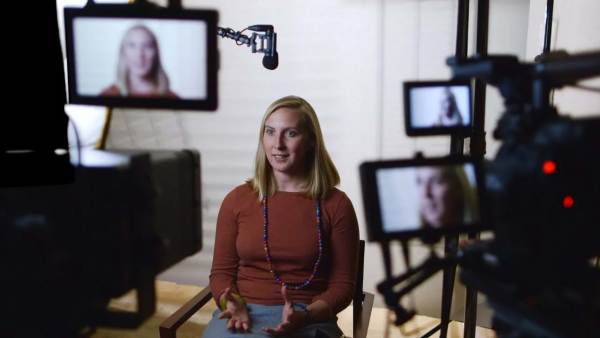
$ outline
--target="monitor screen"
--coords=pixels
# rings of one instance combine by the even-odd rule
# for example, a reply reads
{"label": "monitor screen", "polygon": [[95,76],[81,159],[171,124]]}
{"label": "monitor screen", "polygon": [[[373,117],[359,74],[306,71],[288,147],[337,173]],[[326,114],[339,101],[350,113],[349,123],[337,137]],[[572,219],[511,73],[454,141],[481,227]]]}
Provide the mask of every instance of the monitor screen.
{"label": "monitor screen", "polygon": [[465,231],[481,224],[481,178],[480,167],[476,162],[469,160],[429,159],[425,160],[405,160],[368,162],[361,165],[361,179],[370,240],[389,238],[415,237],[428,232],[444,234]]}
{"label": "monitor screen", "polygon": [[405,113],[405,126],[407,135],[413,136],[422,135],[439,135],[469,132],[472,123],[471,100],[471,90],[469,82],[445,81],[430,81],[428,82],[404,82],[404,89]]}
{"label": "monitor screen", "polygon": [[217,12],[201,10],[142,9],[129,5],[100,5],[90,8],[79,9],[65,8],[65,19],[69,88],[69,101],[73,103],[105,105],[115,107],[166,108],[200,110],[215,110],[217,105],[216,86],[216,34]]}

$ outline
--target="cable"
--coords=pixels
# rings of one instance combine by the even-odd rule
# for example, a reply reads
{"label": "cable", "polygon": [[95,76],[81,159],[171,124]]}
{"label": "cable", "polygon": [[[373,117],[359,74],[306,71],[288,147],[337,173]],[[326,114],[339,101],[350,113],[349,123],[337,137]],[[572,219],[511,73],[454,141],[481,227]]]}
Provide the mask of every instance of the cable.
{"label": "cable", "polygon": [[[242,36],[242,33],[248,29],[248,27],[245,28],[241,31],[237,32],[237,35]],[[245,44],[244,42],[238,42],[237,38],[236,40],[236,44],[239,46]]]}
{"label": "cable", "polygon": [[235,41],[236,45],[240,46],[242,45],[246,45],[250,46],[252,44],[252,40],[251,38],[247,36],[242,34],[244,31],[248,29],[248,27],[244,29],[241,31],[237,32],[231,28],[224,28],[218,27],[217,34],[219,36],[223,38],[227,38],[231,39]]}

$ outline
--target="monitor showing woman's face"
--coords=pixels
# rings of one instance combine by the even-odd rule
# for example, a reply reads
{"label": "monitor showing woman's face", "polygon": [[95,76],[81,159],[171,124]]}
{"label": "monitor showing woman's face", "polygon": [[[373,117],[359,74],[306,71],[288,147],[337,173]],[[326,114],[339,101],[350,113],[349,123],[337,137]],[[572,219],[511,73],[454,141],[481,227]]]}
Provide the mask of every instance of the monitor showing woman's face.
{"label": "monitor showing woman's face", "polygon": [[66,8],[65,13],[69,98],[70,103],[90,104],[112,107],[158,108],[200,110],[215,110],[217,106],[217,26],[218,12],[211,10],[191,10],[171,11],[160,8],[145,10],[130,5],[102,5],[83,8]]}
{"label": "monitor showing woman's face", "polygon": [[471,125],[471,95],[469,83],[453,81],[431,81],[421,82],[409,81],[404,83],[405,125],[406,132],[408,136],[425,135],[437,135],[460,134],[468,133]]}
{"label": "monitor showing woman's face", "polygon": [[407,166],[401,163],[396,166],[384,166],[371,172],[374,176],[374,192],[377,196],[377,213],[381,222],[381,228],[384,233],[398,233],[410,231],[420,231],[438,229],[447,229],[466,226],[470,226],[479,222],[477,174],[473,163],[423,164]]}

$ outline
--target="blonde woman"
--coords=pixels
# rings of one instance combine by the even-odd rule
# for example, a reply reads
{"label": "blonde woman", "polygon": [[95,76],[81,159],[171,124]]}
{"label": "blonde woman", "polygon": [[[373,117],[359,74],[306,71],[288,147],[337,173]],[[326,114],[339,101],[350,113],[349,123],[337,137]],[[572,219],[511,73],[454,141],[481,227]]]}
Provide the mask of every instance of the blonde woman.
{"label": "blonde woman", "polygon": [[268,108],[261,123],[254,176],[245,183],[237,187],[226,196],[219,212],[213,261],[210,278],[210,287],[220,309],[216,311],[202,337],[209,338],[242,337],[339,337],[342,333],[336,323],[336,314],[351,303],[357,266],[358,230],[357,220],[351,202],[343,192],[335,188],[341,179],[326,149],[317,117],[311,105],[301,97],[287,96],[273,102]]}
{"label": "blonde woman", "polygon": [[477,204],[475,188],[471,186],[462,165],[449,165],[445,166],[422,167],[417,169],[416,174],[417,185],[419,192],[419,213],[422,227],[429,228],[437,228],[469,224],[478,221]]}
{"label": "blonde woman", "polygon": [[100,95],[105,96],[153,97],[178,98],[176,94],[169,89],[169,79],[161,64],[159,48],[157,40],[153,32],[144,25],[138,24],[127,30],[121,42],[117,67],[117,79],[116,83],[103,90]]}
{"label": "blonde woman", "polygon": [[458,107],[455,96],[449,88],[444,88],[444,91],[442,99],[440,102],[440,109],[437,120],[435,122],[435,126],[463,126],[463,119]]}

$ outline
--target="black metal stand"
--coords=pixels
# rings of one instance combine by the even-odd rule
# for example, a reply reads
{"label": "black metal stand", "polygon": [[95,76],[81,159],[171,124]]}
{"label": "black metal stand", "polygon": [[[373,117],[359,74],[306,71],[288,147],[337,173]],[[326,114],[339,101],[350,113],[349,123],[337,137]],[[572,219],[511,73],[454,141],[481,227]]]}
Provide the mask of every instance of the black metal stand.
{"label": "black metal stand", "polygon": [[546,54],[550,52],[551,45],[552,29],[553,12],[554,6],[554,0],[547,0],[546,11],[545,33],[544,40],[543,53]]}
{"label": "black metal stand", "polygon": [[[486,83],[482,80],[476,78],[474,90],[474,102],[473,109],[474,113],[473,120],[473,134],[471,140],[470,155],[477,159],[483,159],[486,147],[484,125],[485,127],[485,111],[486,89]],[[477,13],[476,53],[479,56],[487,56],[488,47],[489,6],[489,0],[478,0]]]}
{"label": "black metal stand", "polygon": [[[475,336],[477,316],[477,291],[475,288],[467,286],[466,289],[465,314],[465,318],[463,336],[465,338],[474,338]],[[478,235],[474,235],[470,234],[468,239],[473,239],[478,238]]]}
{"label": "black metal stand", "polygon": [[[485,112],[486,90],[486,84],[480,80],[476,80],[474,91],[474,104],[473,109],[474,113],[473,122],[473,133],[471,141],[471,156],[476,159],[483,160],[486,148],[485,133]],[[480,56],[486,56],[488,52],[489,9],[489,0],[478,0],[477,13],[476,53]],[[463,338],[474,338],[475,334],[477,314],[477,289],[467,286],[466,291],[465,314],[464,331]],[[469,234],[469,239],[477,238],[480,234]]]}
{"label": "black metal stand", "polygon": [[[452,297],[456,272],[456,264],[443,269],[442,305],[441,310],[441,324],[422,337],[424,338],[429,336],[439,329],[441,338],[447,337],[448,328],[452,303]],[[458,5],[457,28],[455,58],[459,61],[467,57],[468,43],[469,0],[459,0]],[[461,157],[464,153],[464,135],[451,135],[450,156],[455,157]],[[456,255],[458,248],[458,236],[447,236],[445,239],[445,255]]]}
{"label": "black metal stand", "polygon": [[[442,303],[440,330],[440,338],[444,338],[447,336],[449,321],[450,323],[450,316],[452,301],[452,297],[456,272],[456,264],[451,265],[451,266],[444,268],[443,273]],[[458,237],[456,235],[445,237],[445,256],[455,255],[457,251]]]}

